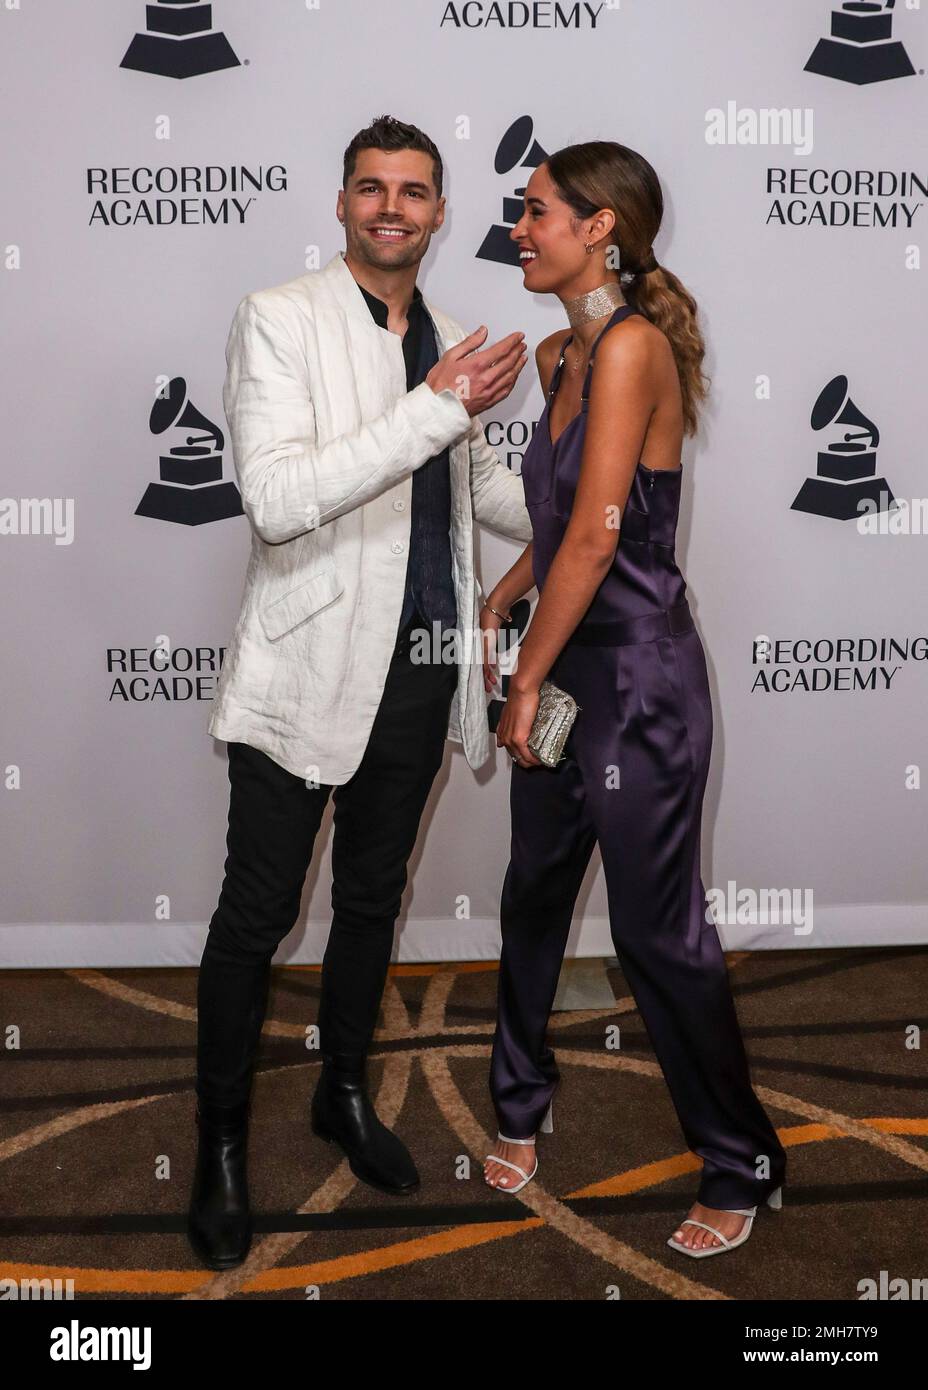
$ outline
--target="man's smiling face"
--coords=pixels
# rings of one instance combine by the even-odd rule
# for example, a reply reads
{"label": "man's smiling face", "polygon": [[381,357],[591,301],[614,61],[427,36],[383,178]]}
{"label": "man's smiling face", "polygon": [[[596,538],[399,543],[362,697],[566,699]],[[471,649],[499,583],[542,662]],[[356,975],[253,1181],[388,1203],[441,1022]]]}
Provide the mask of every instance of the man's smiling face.
{"label": "man's smiling face", "polygon": [[366,148],[358,152],[354,171],[348,182],[348,188],[338,193],[337,214],[346,228],[346,252],[360,262],[381,269],[394,269],[418,264],[427,250],[433,233],[441,226],[444,219],[445,198],[438,196],[432,177],[433,161],[426,152],[409,149],[394,151]]}

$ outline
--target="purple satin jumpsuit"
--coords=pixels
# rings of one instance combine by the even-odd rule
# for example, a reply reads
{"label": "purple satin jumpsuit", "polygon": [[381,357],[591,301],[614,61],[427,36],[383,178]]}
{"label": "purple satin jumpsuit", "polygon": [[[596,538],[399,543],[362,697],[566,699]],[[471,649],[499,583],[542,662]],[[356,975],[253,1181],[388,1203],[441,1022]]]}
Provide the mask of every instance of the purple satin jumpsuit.
{"label": "purple satin jumpsuit", "polygon": [[[557,769],[511,765],[511,856],[502,891],[498,1016],[489,1082],[501,1134],[515,1139],[536,1133],[560,1076],[545,1035],[577,896],[595,844],[600,844],[614,947],[668,1085],[688,1148],[704,1160],[697,1200],[725,1210],[757,1205],[785,1178],[786,1154],[752,1086],[717,929],[709,919],[700,868],[701,813],[712,742],[712,708],[704,651],[685,598],[686,585],[673,553],[683,470],[649,470],[639,463],[623,515],[614,561],[580,622],[549,672],[549,679],[572,695],[581,706]],[[579,475],[594,354],[604,333],[636,310],[625,304],[617,309],[593,345],[579,412],[552,445],[549,416],[564,360],[563,352],[552,378],[543,414],[524,457],[522,477],[533,529],[533,573],[539,593],[566,528]]]}

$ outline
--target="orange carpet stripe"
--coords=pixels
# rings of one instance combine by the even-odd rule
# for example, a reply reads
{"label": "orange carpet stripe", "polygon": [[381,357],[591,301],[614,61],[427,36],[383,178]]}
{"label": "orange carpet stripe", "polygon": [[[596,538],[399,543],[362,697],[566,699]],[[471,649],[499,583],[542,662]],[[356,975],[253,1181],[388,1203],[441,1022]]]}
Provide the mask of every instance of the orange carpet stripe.
{"label": "orange carpet stripe", "polygon": [[[541,1218],[530,1218],[523,1221],[487,1223],[463,1227],[354,1254],[298,1266],[288,1266],[266,1271],[243,1285],[242,1292],[280,1291],[312,1284],[325,1284],[400,1267],[508,1237],[545,1225]],[[0,1279],[19,1281],[29,1279],[72,1280],[77,1293],[119,1292],[138,1293],[186,1293],[203,1284],[204,1271],[116,1270],[0,1263]]]}
{"label": "orange carpet stripe", "polygon": [[881,1132],[895,1134],[914,1134],[921,1135],[928,1134],[928,1118],[888,1118],[872,1118],[866,1119],[862,1122]]}
{"label": "orange carpet stripe", "polygon": [[305,1284],[323,1284],[374,1273],[474,1247],[541,1227],[544,1223],[541,1218],[530,1218],[523,1221],[488,1223],[455,1228],[428,1236],[303,1266],[277,1268],[266,1271],[243,1286],[243,1291],[263,1292],[286,1289]]}
{"label": "orange carpet stripe", "polygon": [[562,1200],[593,1197],[626,1195],[656,1185],[685,1173],[701,1170],[701,1163],[695,1156],[687,1153],[656,1161],[580,1188],[566,1195]]}
{"label": "orange carpet stripe", "polygon": [[51,1280],[73,1280],[75,1293],[93,1293],[118,1292],[160,1294],[183,1294],[203,1284],[204,1270],[183,1271],[161,1270],[118,1270],[81,1267],[30,1265],[11,1263],[0,1263],[0,1279],[17,1281],[46,1279]]}
{"label": "orange carpet stripe", "polygon": [[[630,1170],[588,1185],[567,1194],[564,1199],[627,1195],[658,1184],[685,1173],[699,1170],[702,1166],[694,1154],[684,1153]],[[852,1137],[833,1127],[818,1123],[809,1123],[776,1130],[784,1149],[816,1142]],[[881,1118],[871,1117],[860,1121],[881,1132],[900,1134],[928,1134],[928,1118]]]}

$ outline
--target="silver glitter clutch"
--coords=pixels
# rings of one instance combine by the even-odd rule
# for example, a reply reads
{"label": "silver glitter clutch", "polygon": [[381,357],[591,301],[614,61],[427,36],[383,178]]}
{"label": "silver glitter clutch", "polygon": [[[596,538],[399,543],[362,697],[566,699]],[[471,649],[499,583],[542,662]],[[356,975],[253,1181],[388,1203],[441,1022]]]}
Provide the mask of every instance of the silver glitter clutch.
{"label": "silver glitter clutch", "polygon": [[555,767],[561,760],[565,743],[578,711],[579,707],[571,696],[546,679],[540,685],[538,707],[527,742],[529,749],[548,767]]}

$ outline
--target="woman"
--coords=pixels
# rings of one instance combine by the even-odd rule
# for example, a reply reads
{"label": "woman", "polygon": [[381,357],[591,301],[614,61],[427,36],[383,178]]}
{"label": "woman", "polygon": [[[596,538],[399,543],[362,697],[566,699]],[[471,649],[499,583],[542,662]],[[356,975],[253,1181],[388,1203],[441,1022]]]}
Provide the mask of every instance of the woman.
{"label": "woman", "polygon": [[[688,1146],[704,1160],[698,1198],[668,1244],[694,1257],[719,1253],[747,1240],[758,1200],[779,1207],[786,1153],[753,1090],[718,934],[707,912],[699,862],[701,810],[710,757],[712,710],[705,658],[673,552],[681,489],[683,435],[696,433],[698,405],[707,395],[695,302],[675,275],[658,265],[651,250],[664,212],[658,175],[638,153],[614,142],[593,142],[561,149],[535,170],[526,186],[524,214],[514,229],[527,291],[557,295],[571,325],[539,343],[535,356],[547,402],[524,458],[522,474],[534,541],[489,595],[481,619],[489,649],[513,602],[537,585],[540,597],[511,679],[496,742],[511,754],[512,847],[501,899],[502,950],[490,1086],[501,1134],[484,1170],[488,1183],[515,1192],[535,1175],[535,1131],[550,1128],[550,1103],[560,1076],[545,1033],[578,892],[595,843],[601,848],[614,946],[667,1082]],[[544,767],[526,745],[545,678],[571,694],[581,707],[556,770]]]}

